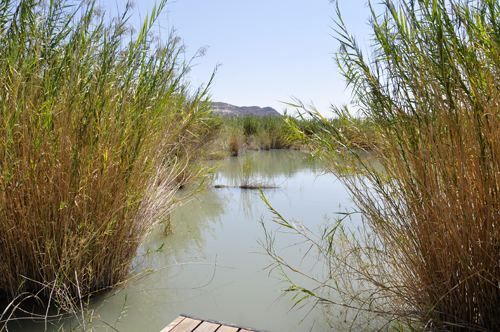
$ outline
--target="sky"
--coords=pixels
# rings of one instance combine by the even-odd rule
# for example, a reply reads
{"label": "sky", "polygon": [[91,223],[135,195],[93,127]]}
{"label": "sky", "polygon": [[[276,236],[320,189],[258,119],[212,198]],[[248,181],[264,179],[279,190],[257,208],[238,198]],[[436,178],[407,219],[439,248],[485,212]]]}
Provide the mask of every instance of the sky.
{"label": "sky", "polygon": [[[208,47],[204,57],[195,59],[190,76],[193,86],[206,84],[215,68],[219,65],[211,90],[212,100],[242,106],[273,107],[282,114],[286,107],[291,114],[295,109],[282,102],[293,102],[296,97],[306,104],[313,104],[324,116],[330,114],[330,104],[341,105],[350,102],[350,93],[332,58],[340,45],[334,38],[335,6],[327,0],[171,0],[160,17],[157,28],[166,36],[169,30],[175,29],[186,45],[186,55],[189,59],[201,47]],[[338,0],[345,23],[360,45],[369,45],[369,30],[368,25],[369,9],[365,0]],[[136,26],[154,6],[155,0],[136,0],[133,17],[130,22]],[[97,0],[109,15],[125,8],[126,0]]]}

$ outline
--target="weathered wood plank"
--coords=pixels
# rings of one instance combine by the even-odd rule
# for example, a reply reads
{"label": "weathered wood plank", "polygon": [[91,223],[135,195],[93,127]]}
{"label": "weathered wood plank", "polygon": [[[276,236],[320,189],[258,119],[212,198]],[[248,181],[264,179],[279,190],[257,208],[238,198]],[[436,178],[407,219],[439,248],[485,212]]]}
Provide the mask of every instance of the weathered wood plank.
{"label": "weathered wood plank", "polygon": [[166,327],[162,330],[159,332],[169,332],[176,326],[186,318],[182,316],[180,316],[178,317]]}
{"label": "weathered wood plank", "polygon": [[217,321],[211,319],[201,318],[194,316],[181,313],[177,319],[164,329],[160,332],[270,332],[265,330],[255,329],[254,328],[241,326],[234,324]]}
{"label": "weathered wood plank", "polygon": [[171,330],[171,332],[192,332],[197,326],[201,324],[201,321],[189,318],[186,317],[186,318]]}
{"label": "weathered wood plank", "polygon": [[238,328],[234,327],[226,326],[222,326],[216,331],[219,332],[237,332],[238,330]]}
{"label": "weathered wood plank", "polygon": [[195,332],[213,332],[217,330],[221,325],[208,322],[203,322],[202,324],[197,327],[194,331]]}

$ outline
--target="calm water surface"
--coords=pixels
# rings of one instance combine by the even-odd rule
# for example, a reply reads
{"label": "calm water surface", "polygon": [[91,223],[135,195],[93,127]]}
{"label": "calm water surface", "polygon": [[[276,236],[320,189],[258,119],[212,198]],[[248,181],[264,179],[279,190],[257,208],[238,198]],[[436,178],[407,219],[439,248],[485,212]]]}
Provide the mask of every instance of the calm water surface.
{"label": "calm water surface", "polygon": [[[287,233],[271,221],[272,214],[261,199],[258,191],[244,190],[237,188],[209,188],[203,194],[195,197],[172,214],[173,233],[165,237],[162,226],[155,230],[148,238],[134,264],[136,278],[124,286],[93,299],[96,319],[91,324],[99,331],[144,331],[159,332],[181,313],[277,332],[284,331],[326,331],[328,328],[320,310],[311,310],[311,303],[300,309],[292,308],[290,293],[283,297],[281,290],[287,287],[278,273],[265,269],[271,262],[259,244],[259,239],[264,239],[263,220],[267,230],[276,236],[275,249],[290,262],[315,275],[321,275],[321,268],[312,257],[302,259],[308,245],[293,245],[300,242],[302,238]],[[252,163],[252,169],[261,181],[278,184],[279,189],[265,191],[265,196],[274,208],[286,218],[301,222],[310,229],[316,231],[325,222],[325,218],[336,218],[335,212],[351,209],[353,205],[346,191],[332,174],[318,176],[322,169],[320,162],[310,163],[307,159],[307,155],[298,151],[276,151],[249,152],[245,155]],[[214,184],[239,185],[241,168],[244,157],[234,157],[221,161]],[[27,324],[22,330],[43,330],[43,324]],[[66,320],[65,330],[77,324],[75,319]],[[359,225],[361,220],[352,218],[353,225]]]}

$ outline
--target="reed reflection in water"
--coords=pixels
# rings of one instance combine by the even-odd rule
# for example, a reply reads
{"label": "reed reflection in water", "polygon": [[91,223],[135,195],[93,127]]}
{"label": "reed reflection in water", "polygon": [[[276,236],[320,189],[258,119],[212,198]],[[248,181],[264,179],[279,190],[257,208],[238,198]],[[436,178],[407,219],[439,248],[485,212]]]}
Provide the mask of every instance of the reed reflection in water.
{"label": "reed reflection in water", "polygon": [[[320,311],[312,310],[310,304],[297,311],[292,308],[291,297],[280,298],[286,285],[281,282],[280,276],[265,269],[271,262],[257,243],[264,235],[260,220],[264,220],[266,227],[276,235],[275,247],[284,258],[319,276],[324,272],[314,259],[314,252],[303,260],[303,256],[309,247],[305,245],[294,245],[302,239],[289,234],[282,234],[283,230],[270,221],[271,214],[257,191],[234,188],[217,188],[209,187],[204,194],[195,197],[172,214],[173,233],[165,237],[164,230],[159,228],[149,236],[134,264],[133,280],[122,287],[94,297],[91,306],[99,317],[92,322],[97,331],[111,330],[99,321],[105,322],[119,331],[145,331],[158,332],[182,313],[274,331],[323,331],[328,329]],[[337,211],[352,208],[352,203],[344,189],[333,175],[317,176],[324,167],[318,162],[310,163],[306,154],[296,150],[248,152],[255,162],[252,167],[257,174],[280,185],[278,189],[265,191],[266,198],[285,218],[294,219],[303,223],[312,230],[316,230],[324,223],[325,217],[334,218]],[[215,184],[238,185],[240,170],[245,158],[239,156],[220,161]],[[43,331],[43,324],[29,324],[29,331]],[[76,325],[75,319],[67,319],[65,329]],[[353,219],[353,225],[360,225],[361,221]]]}

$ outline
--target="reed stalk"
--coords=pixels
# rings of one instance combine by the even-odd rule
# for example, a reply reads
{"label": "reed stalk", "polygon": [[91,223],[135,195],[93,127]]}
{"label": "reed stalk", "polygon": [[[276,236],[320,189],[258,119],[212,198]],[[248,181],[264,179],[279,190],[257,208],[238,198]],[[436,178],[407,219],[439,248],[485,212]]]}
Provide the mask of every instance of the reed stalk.
{"label": "reed stalk", "polygon": [[[492,0],[476,1],[454,0],[398,1],[384,0],[382,15],[373,6],[371,21],[373,48],[369,57],[365,56],[348,30],[337,7],[336,36],[341,45],[336,60],[353,92],[360,115],[369,123],[374,135],[373,143],[366,147],[353,143],[338,126],[333,126],[315,110],[305,109],[312,117],[323,122],[329,135],[304,136],[302,130],[291,122],[297,136],[305,140],[349,190],[364,219],[364,228],[351,233],[345,221],[336,223],[317,238],[277,216],[277,221],[308,237],[318,249],[329,273],[316,289],[312,290],[293,285],[290,290],[345,309],[344,314],[352,329],[409,329],[443,331],[500,331],[500,252],[499,248],[500,182],[500,78],[500,3]],[[334,108],[337,118],[349,131],[363,135],[363,127],[356,122],[347,108]],[[364,321],[365,325],[360,325],[364,313],[371,313],[376,319],[385,318],[382,327],[374,323],[375,318]],[[379,168],[366,158],[362,148],[372,150],[379,163]],[[279,267],[287,266],[274,254]],[[333,300],[332,294],[340,295],[341,300]]]}
{"label": "reed stalk", "polygon": [[122,15],[109,22],[93,0],[73,7],[69,1],[5,0],[0,3],[0,293],[11,299],[28,292],[56,297],[61,303],[72,297],[82,297],[124,281],[141,242],[152,227],[167,216],[174,204],[174,194],[178,187],[203,174],[201,148],[211,140],[213,119],[208,110],[210,105],[207,86],[192,92],[187,79],[189,64],[184,58],[182,41],[172,32],[165,41],[156,37],[152,28],[168,1],[163,0],[148,14],[138,32],[134,33],[128,23],[131,7],[129,3]]}

